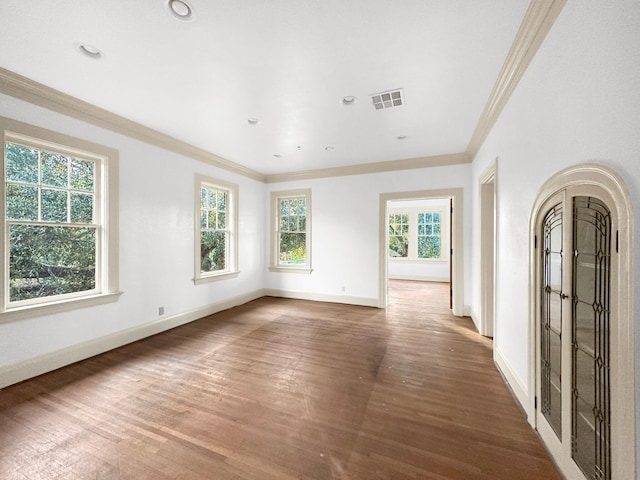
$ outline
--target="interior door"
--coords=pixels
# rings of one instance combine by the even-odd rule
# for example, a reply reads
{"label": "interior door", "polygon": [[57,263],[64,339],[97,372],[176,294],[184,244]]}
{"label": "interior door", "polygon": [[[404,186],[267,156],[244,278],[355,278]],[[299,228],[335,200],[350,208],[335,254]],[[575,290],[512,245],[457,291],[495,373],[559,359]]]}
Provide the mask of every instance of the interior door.
{"label": "interior door", "polygon": [[606,203],[593,195],[593,187],[572,187],[547,200],[541,211],[537,235],[539,262],[537,270],[539,301],[536,341],[537,354],[536,377],[536,427],[567,480],[612,480],[611,469],[610,319],[614,314],[610,281],[612,266],[612,215]]}
{"label": "interior door", "polygon": [[453,198],[450,198],[449,221],[449,271],[450,285],[449,308],[453,310]]}

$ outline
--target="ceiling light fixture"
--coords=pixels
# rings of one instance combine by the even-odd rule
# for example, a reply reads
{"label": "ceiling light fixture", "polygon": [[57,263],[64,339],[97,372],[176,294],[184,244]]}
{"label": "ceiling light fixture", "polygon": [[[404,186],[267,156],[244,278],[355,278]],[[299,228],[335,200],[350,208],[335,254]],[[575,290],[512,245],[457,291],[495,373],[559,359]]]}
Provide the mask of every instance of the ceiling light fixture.
{"label": "ceiling light fixture", "polygon": [[102,52],[97,48],[89,44],[79,44],[78,46],[78,50],[83,54],[89,57],[94,59],[98,59],[102,57]]}
{"label": "ceiling light fixture", "polygon": [[403,140],[407,138],[407,136],[405,135],[401,135],[397,136],[397,139],[399,140]]}
{"label": "ceiling light fixture", "polygon": [[181,20],[189,20],[193,19],[194,14],[193,9],[186,1],[182,0],[169,0],[167,5],[171,13],[177,18]]}
{"label": "ceiling light fixture", "polygon": [[325,149],[327,151],[333,151],[335,147],[333,146],[326,146]]}
{"label": "ceiling light fixture", "polygon": [[255,126],[256,125],[259,123],[259,119],[254,117],[251,117],[247,119],[248,124]]}
{"label": "ceiling light fixture", "polygon": [[340,101],[341,104],[345,106],[350,106],[354,105],[357,101],[357,98],[354,96],[344,96]]}
{"label": "ceiling light fixture", "polygon": [[278,154],[277,154],[272,155],[276,158],[281,158],[282,155]]}

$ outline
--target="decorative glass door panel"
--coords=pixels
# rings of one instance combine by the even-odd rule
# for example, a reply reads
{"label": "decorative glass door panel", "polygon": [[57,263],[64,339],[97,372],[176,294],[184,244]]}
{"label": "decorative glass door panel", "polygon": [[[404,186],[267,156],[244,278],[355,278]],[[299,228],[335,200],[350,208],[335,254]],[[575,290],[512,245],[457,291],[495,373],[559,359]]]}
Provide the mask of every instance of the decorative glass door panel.
{"label": "decorative glass door panel", "polygon": [[610,427],[609,336],[610,307],[609,303],[611,248],[611,217],[608,209],[600,200],[582,196],[573,198],[573,236],[572,343],[572,427],[571,444],[572,457],[588,479],[611,479]]}
{"label": "decorative glass door panel", "polygon": [[540,336],[541,340],[540,355],[541,385],[541,411],[559,439],[562,434],[561,395],[562,339],[563,237],[563,212],[561,204],[557,204],[546,214],[543,225],[543,254],[542,279],[543,283],[541,303],[542,307],[541,315]]}
{"label": "decorative glass door panel", "polygon": [[610,291],[612,232],[611,212],[602,201],[594,197],[577,195],[580,191],[569,189],[547,204],[539,224],[541,239],[539,274],[538,369],[538,429],[554,457],[569,480],[611,480],[610,305]]}

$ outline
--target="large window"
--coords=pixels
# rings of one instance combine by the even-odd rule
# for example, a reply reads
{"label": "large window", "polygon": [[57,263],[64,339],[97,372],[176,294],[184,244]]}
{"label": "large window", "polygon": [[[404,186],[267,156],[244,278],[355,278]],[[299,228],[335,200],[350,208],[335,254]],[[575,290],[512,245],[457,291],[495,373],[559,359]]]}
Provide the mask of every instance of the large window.
{"label": "large window", "polygon": [[430,208],[407,208],[399,210],[390,210],[388,218],[389,258],[393,260],[419,261],[426,260],[443,260],[442,239],[444,227],[442,222],[443,214],[441,210]]}
{"label": "large window", "polygon": [[2,297],[2,315],[19,312],[30,315],[39,310],[46,314],[46,307],[53,305],[58,309],[65,305],[75,309],[78,300],[92,299],[92,303],[98,303],[117,290],[117,222],[111,209],[116,206],[117,184],[111,185],[110,178],[117,170],[117,151],[2,118],[4,142],[3,168],[4,178],[4,192],[2,205],[3,227],[3,259],[4,289]]}
{"label": "large window", "polygon": [[311,210],[311,193],[309,189],[281,192],[272,192],[271,197],[272,225],[272,245],[270,269],[277,271],[286,271],[311,272],[311,236],[310,232]]}
{"label": "large window", "polygon": [[196,228],[195,282],[198,283],[222,278],[237,274],[237,233],[236,235],[238,189],[237,185],[201,176],[196,176],[196,216],[195,220]]}

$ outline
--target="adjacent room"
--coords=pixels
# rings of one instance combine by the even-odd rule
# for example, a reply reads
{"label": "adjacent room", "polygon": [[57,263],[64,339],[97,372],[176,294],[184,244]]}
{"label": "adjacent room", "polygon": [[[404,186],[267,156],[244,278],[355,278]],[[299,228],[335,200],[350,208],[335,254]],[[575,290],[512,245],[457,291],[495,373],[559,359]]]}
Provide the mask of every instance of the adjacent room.
{"label": "adjacent room", "polygon": [[640,4],[635,0],[427,0],[311,1],[151,0],[106,2],[9,0],[0,2],[0,130],[2,134],[2,294],[0,298],[0,478],[15,479],[506,479],[632,480],[639,476],[640,338],[636,243],[640,228]]}

